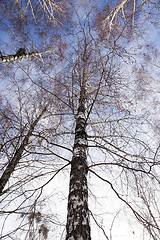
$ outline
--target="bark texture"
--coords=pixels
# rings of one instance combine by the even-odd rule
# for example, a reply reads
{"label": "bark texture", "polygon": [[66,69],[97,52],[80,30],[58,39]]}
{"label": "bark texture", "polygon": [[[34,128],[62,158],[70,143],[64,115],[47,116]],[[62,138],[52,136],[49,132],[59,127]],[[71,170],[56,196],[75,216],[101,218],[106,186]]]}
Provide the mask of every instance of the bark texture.
{"label": "bark texture", "polygon": [[89,215],[88,204],[88,198],[87,175],[88,170],[87,163],[87,155],[86,153],[88,145],[87,143],[86,124],[85,109],[84,105],[81,101],[76,120],[75,139],[73,151],[74,151],[73,157],[71,163],[70,184],[68,202],[68,210],[66,230],[67,232],[66,236],[66,240],[91,240],[90,233]]}
{"label": "bark texture", "polygon": [[23,60],[21,59],[27,58],[33,56],[33,57],[36,56],[41,56],[41,54],[43,54],[47,52],[52,52],[50,51],[45,51],[41,52],[33,52],[26,54],[28,53],[20,54],[22,55],[18,54],[9,55],[5,56],[1,55],[0,58],[0,63],[11,62],[19,59]]}

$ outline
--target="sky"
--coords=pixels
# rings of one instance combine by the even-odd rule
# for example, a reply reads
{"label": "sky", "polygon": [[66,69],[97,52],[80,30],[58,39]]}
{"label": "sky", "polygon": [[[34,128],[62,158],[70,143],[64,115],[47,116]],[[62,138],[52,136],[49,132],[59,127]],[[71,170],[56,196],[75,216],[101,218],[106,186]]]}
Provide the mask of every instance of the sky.
{"label": "sky", "polygon": [[[111,190],[110,186],[101,182],[93,174],[89,173],[88,178],[89,190],[90,188],[89,197],[89,205],[96,217],[99,223],[104,229],[110,240],[149,240],[143,232],[143,228],[137,223],[128,209],[123,203],[119,201],[116,195]],[[60,225],[51,225],[53,226],[49,233],[50,239],[57,239],[57,240],[65,238],[65,223],[67,212],[67,200],[69,180],[69,168],[65,172],[56,176],[43,190],[42,199],[47,197],[46,202],[43,207],[43,212],[49,215],[51,210],[54,216],[52,220],[60,218],[60,222],[64,224]],[[93,240],[105,240],[106,238],[103,233],[102,229],[97,227],[94,221],[91,216],[91,232]],[[146,34],[144,38],[148,38],[149,42],[154,45],[159,46],[159,33],[156,28],[151,28]],[[12,216],[6,219],[6,224],[4,228],[4,232],[9,230],[9,226],[14,228],[16,220]],[[145,51],[144,42],[142,39],[137,43],[130,41],[128,45],[128,49],[133,48],[135,51],[135,45],[142,45]],[[1,31],[0,38],[2,42],[7,42],[7,44],[11,44],[7,34]],[[115,183],[121,172],[117,169],[112,177],[111,181]],[[92,157],[99,160],[100,162],[104,155],[99,153],[94,152]],[[12,209],[19,205],[18,198],[10,204],[9,203],[9,208]],[[141,104],[136,111],[142,112],[143,106],[146,100],[146,99],[141,100]],[[42,178],[41,180],[34,183],[32,183],[34,187],[38,186],[46,180]],[[97,172],[102,171],[103,176],[106,177],[105,174],[107,174],[107,170],[102,170],[98,168]],[[70,126],[70,119],[63,119],[63,121],[66,120],[68,129]],[[156,74],[152,73],[154,77],[159,76],[159,69],[154,73]],[[21,176],[22,178],[23,173],[17,171],[17,177]],[[70,157],[66,153],[62,151],[61,154],[65,156]],[[8,49],[3,49],[3,53],[4,52],[8,54]],[[1,228],[3,228],[3,222],[4,221],[0,220]],[[81,9],[80,16],[81,18],[84,12]],[[159,89],[157,87],[157,93],[156,97],[158,98]],[[155,115],[155,110],[151,111],[152,115]],[[151,98],[146,97],[150,101],[152,101],[152,96]],[[150,67],[150,71],[156,68]],[[17,221],[18,222],[22,220],[19,217]],[[103,1],[101,1],[101,8],[103,5]],[[127,65],[123,67],[127,70]],[[19,63],[15,66],[18,68]],[[36,73],[37,69],[32,72]],[[132,70],[128,68],[128,72]],[[156,83],[156,87],[160,85]],[[152,88],[155,88],[154,83]],[[53,203],[58,202],[58,205]],[[113,231],[109,231],[110,228]],[[65,141],[64,144],[67,145]],[[124,182],[127,180],[125,178]],[[117,213],[118,209],[120,211]],[[131,182],[128,183],[132,184]],[[109,169],[108,172],[109,175]]]}

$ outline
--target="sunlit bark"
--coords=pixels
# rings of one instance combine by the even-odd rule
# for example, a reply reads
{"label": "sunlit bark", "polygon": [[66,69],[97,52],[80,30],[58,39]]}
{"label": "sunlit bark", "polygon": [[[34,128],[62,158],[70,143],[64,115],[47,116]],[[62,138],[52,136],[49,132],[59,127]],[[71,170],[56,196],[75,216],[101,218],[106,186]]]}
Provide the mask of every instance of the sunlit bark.
{"label": "sunlit bark", "polygon": [[81,240],[91,240],[90,233],[89,215],[88,202],[88,198],[87,175],[88,170],[87,161],[87,150],[88,146],[86,129],[85,98],[85,79],[83,82],[81,90],[81,94],[79,104],[78,113],[76,119],[75,138],[73,150],[73,157],[71,163],[70,184],[68,202],[68,212],[66,229],[67,231],[66,240],[74,240],[72,239]]}
{"label": "sunlit bark", "polygon": [[1,55],[0,58],[0,63],[11,62],[12,62],[18,59],[22,59],[21,60],[25,58],[39,56],[41,57],[41,54],[48,53],[46,52],[51,52],[49,49],[48,51],[38,52],[24,53],[20,54],[4,55],[5,56]]}

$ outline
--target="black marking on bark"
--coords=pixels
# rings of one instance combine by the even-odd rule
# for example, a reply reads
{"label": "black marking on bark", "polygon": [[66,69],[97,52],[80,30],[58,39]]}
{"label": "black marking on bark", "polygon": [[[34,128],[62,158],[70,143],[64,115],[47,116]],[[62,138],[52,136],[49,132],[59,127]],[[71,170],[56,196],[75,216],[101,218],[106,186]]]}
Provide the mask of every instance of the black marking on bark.
{"label": "black marking on bark", "polygon": [[85,108],[81,104],[78,110],[77,118],[76,120],[75,137],[74,148],[73,146],[74,155],[71,162],[70,185],[68,201],[68,211],[66,229],[67,234],[66,235],[66,240],[74,240],[72,239],[79,240],[77,239],[86,240],[91,240],[90,233],[89,215],[88,202],[88,198],[87,175],[88,170],[87,161],[87,156],[86,151],[88,146],[86,128],[85,112]]}

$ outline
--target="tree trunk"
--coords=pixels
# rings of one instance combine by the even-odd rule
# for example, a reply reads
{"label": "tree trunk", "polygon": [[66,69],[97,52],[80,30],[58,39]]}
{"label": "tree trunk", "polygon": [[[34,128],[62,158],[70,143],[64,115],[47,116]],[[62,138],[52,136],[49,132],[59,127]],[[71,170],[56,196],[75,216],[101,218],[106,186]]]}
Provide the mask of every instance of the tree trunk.
{"label": "tree trunk", "polygon": [[13,173],[21,158],[26,146],[27,146],[30,138],[31,137],[35,127],[42,116],[47,109],[46,110],[46,106],[43,110],[33,123],[31,124],[30,129],[29,129],[27,134],[24,138],[20,146],[16,151],[6,168],[2,175],[0,179],[0,195],[1,195],[3,190],[11,175]]}
{"label": "tree trunk", "polygon": [[76,120],[75,139],[73,151],[73,157],[71,163],[70,184],[68,202],[68,210],[66,230],[67,232],[66,236],[66,240],[91,240],[90,233],[89,215],[88,202],[88,198],[87,175],[88,170],[87,161],[87,155],[86,153],[88,145],[87,141],[86,126],[85,106],[84,101],[80,101],[80,103]]}

